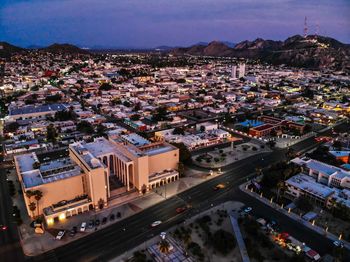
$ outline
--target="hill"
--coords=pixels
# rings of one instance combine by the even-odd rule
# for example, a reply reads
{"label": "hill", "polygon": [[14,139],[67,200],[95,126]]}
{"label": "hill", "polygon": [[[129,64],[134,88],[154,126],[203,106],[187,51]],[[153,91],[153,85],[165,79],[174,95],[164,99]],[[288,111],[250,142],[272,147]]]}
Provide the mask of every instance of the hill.
{"label": "hill", "polygon": [[77,46],[65,43],[66,44],[60,44],[56,43],[44,48],[41,48],[40,51],[42,51],[52,53],[72,54],[86,54],[89,52],[85,50],[78,47]]}
{"label": "hill", "polygon": [[197,45],[185,48],[176,48],[170,51],[172,54],[177,55],[215,56],[226,56],[253,59],[259,59],[266,62],[274,64],[285,64],[291,66],[310,68],[329,68],[350,70],[350,46],[328,37],[320,36],[309,36],[305,38],[299,35],[295,35],[283,41],[266,40],[259,38],[253,41],[243,41],[237,44],[232,48],[221,42],[214,41],[206,45]]}
{"label": "hill", "polygon": [[0,42],[0,58],[7,58],[17,53],[20,53],[25,51],[25,49],[12,45],[6,42]]}

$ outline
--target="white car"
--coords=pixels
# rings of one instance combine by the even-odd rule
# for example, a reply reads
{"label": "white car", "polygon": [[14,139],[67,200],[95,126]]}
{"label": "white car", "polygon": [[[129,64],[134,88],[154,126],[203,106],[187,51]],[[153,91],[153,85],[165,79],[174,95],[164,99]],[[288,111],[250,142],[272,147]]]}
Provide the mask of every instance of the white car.
{"label": "white car", "polygon": [[63,230],[59,231],[56,237],[57,240],[61,240],[65,233],[65,232],[66,231]]}
{"label": "white car", "polygon": [[152,223],[151,226],[151,227],[155,227],[161,224],[163,222],[161,221],[156,221]]}
{"label": "white car", "polygon": [[80,231],[83,232],[86,230],[86,226],[87,224],[88,223],[84,222],[81,224]]}
{"label": "white car", "polygon": [[252,211],[252,208],[250,207],[248,207],[243,210],[245,213],[248,213]]}
{"label": "white car", "polygon": [[333,242],[333,244],[334,246],[343,248],[344,246],[344,244],[340,241],[337,240]]}

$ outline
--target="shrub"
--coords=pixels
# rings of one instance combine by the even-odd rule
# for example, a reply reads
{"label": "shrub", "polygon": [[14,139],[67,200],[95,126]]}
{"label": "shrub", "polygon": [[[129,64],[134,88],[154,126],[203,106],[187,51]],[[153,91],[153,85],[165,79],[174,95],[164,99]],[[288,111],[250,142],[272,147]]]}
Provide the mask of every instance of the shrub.
{"label": "shrub", "polygon": [[211,243],[215,250],[225,255],[227,255],[235,246],[235,237],[230,233],[221,229],[220,229],[214,233],[211,240]]}

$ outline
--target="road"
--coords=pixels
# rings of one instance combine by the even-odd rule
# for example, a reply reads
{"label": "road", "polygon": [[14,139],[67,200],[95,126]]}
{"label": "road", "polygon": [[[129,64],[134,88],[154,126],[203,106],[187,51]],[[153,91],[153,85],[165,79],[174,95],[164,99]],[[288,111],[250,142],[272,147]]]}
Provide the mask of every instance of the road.
{"label": "road", "polygon": [[7,183],[6,178],[6,173],[4,168],[1,168],[0,173],[0,224],[7,225],[8,229],[4,231],[0,231],[0,261],[24,261],[23,253],[19,242],[19,238],[17,229],[17,225],[13,221],[11,216],[12,214],[12,204],[11,199],[9,196],[9,192]]}

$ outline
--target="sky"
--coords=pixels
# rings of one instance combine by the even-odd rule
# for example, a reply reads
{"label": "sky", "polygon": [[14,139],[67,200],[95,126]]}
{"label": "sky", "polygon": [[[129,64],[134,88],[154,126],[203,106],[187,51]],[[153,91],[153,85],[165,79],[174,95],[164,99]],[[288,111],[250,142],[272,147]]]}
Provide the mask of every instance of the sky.
{"label": "sky", "polygon": [[259,37],[264,39],[283,40],[293,35],[303,33],[304,17],[307,16],[309,33],[314,35],[318,23],[319,27],[319,34],[333,37],[345,43],[350,43],[350,0],[180,0],[0,0],[0,40],[24,47],[31,45],[45,46],[54,43],[70,43],[84,47],[101,46],[106,47],[141,48],[156,47],[161,45],[178,46],[188,46],[202,41],[209,42],[215,40],[232,42],[236,43],[244,40],[253,40]]}

